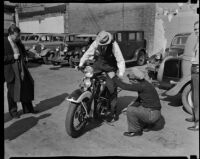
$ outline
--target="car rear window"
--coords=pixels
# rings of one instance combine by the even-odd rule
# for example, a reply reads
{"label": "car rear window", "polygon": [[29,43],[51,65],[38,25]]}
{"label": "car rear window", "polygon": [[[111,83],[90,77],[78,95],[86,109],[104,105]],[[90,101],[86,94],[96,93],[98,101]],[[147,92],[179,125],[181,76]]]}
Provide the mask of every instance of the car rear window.
{"label": "car rear window", "polygon": [[143,36],[142,32],[137,32],[136,35],[136,40],[138,41],[142,41],[143,40]]}
{"label": "car rear window", "polygon": [[43,42],[47,42],[51,41],[51,36],[47,35],[43,35],[40,37],[40,41]]}
{"label": "car rear window", "polygon": [[136,33],[129,33],[128,40],[136,40]]}
{"label": "car rear window", "polygon": [[53,36],[52,39],[52,41],[61,41],[61,43],[64,39],[64,37],[60,36]]}
{"label": "car rear window", "polygon": [[178,36],[174,38],[172,42],[172,45],[184,45],[186,43],[188,36]]}
{"label": "car rear window", "polygon": [[36,41],[38,40],[39,36],[37,35],[32,35],[28,37],[27,41],[31,40]]}

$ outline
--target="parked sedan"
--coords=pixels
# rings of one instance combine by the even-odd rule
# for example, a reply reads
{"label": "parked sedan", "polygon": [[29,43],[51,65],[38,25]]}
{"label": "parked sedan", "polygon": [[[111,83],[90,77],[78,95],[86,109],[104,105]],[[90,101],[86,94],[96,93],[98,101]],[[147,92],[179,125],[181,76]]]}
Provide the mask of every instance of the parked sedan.
{"label": "parked sedan", "polygon": [[165,57],[168,56],[172,56],[176,57],[182,55],[184,51],[185,45],[188,38],[191,33],[187,32],[188,33],[180,33],[175,35],[171,42],[171,44],[169,48],[167,49],[166,50]]}
{"label": "parked sedan", "polygon": [[30,52],[35,54],[37,58],[38,57],[39,57],[43,59],[45,63],[49,63],[50,60],[49,59],[54,51],[58,48],[61,50],[64,49],[65,45],[66,45],[65,40],[65,38],[66,34],[62,34],[48,33],[37,33],[39,34],[34,34],[29,36],[27,40],[23,42],[25,46],[26,50],[27,50]]}

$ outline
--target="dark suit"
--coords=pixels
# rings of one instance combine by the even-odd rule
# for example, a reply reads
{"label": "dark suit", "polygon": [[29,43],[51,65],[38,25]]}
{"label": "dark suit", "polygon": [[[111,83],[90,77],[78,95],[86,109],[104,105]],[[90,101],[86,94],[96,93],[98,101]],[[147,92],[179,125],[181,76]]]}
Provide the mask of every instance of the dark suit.
{"label": "dark suit", "polygon": [[[17,112],[17,106],[16,102],[22,102],[22,105],[24,113],[30,112],[33,111],[32,101],[34,98],[34,82],[25,64],[24,59],[26,55],[25,53],[25,49],[21,41],[17,42],[16,44],[19,50],[20,56],[20,58],[17,62],[14,58],[14,53],[11,45],[8,39],[8,37],[4,37],[4,75],[5,81],[7,84],[8,94],[7,94],[9,110],[10,114],[13,115],[13,113]],[[25,75],[22,78],[21,74]]]}

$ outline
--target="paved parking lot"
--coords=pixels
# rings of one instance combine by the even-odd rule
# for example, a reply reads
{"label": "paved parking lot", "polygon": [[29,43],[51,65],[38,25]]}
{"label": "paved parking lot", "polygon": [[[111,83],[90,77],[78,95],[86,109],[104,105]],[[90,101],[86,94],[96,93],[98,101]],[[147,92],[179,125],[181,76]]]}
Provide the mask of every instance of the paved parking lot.
{"label": "paved parking lot", "polygon": [[[30,114],[22,115],[20,119],[11,120],[8,112],[8,108],[6,96],[6,88],[4,84],[4,112],[5,154],[5,158],[16,156],[98,156],[182,156],[199,155],[199,132],[193,132],[186,129],[192,124],[185,121],[185,118],[190,116],[183,109],[178,97],[166,97],[160,96],[162,105],[163,127],[156,131],[144,132],[142,136],[130,138],[123,136],[123,132],[127,130],[126,114],[120,114],[119,120],[114,123],[114,127],[106,124],[94,122],[89,126],[84,134],[78,138],[74,139],[66,134],[64,123],[66,114],[68,107],[68,102],[64,100],[73,90],[77,88],[83,75],[72,68],[64,67],[61,68],[50,65],[44,65],[32,64],[30,71],[35,81],[35,98],[34,102],[35,108],[41,112],[35,115]],[[119,111],[126,107],[131,100],[136,99],[137,93],[131,93],[127,91],[122,91],[119,93],[118,106],[118,111]],[[160,95],[164,90],[158,90]],[[21,110],[21,106],[19,103],[19,110]]]}

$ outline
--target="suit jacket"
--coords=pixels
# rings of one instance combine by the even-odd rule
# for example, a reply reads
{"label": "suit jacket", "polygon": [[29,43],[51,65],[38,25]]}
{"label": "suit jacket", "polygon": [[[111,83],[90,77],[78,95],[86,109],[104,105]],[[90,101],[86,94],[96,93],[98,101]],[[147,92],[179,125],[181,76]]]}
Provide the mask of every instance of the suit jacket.
{"label": "suit jacket", "polygon": [[8,83],[13,81],[14,79],[15,74],[14,73],[12,66],[13,63],[15,62],[14,57],[14,53],[11,46],[10,42],[8,41],[8,37],[4,37],[4,77],[6,82]]}
{"label": "suit jacket", "polygon": [[[19,63],[14,60],[14,53],[11,45],[7,37],[5,38],[4,39],[4,73],[5,81],[8,83],[14,82],[14,95],[13,97],[15,102],[28,102],[34,99],[34,81],[24,62],[24,58],[26,57],[26,52],[24,46],[20,41],[15,44],[18,46],[20,54],[20,58],[21,58]],[[24,78],[22,79],[20,75],[21,75],[21,72],[19,68],[21,68],[23,67]]]}

